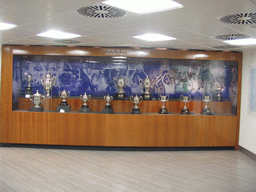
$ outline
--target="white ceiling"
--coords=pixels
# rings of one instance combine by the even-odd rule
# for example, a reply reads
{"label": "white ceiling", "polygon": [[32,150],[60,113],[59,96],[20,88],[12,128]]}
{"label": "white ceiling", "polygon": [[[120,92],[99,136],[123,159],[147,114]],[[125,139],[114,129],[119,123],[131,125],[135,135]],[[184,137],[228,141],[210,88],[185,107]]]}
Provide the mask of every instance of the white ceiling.
{"label": "white ceiling", "polygon": [[[66,32],[75,33],[83,36],[71,40],[79,41],[80,42],[72,45],[81,46],[96,46],[119,47],[147,47],[151,48],[162,47],[174,49],[184,49],[217,50],[214,46],[221,46],[228,45],[219,40],[214,37],[219,35],[238,34],[248,35],[256,39],[256,24],[248,25],[239,25],[223,23],[220,18],[228,15],[244,13],[256,13],[256,0],[175,0],[184,6],[184,8],[152,14],[140,15],[129,12],[123,17],[108,19],[100,19],[87,17],[82,15],[77,12],[79,8],[91,5],[99,4],[103,1],[91,0],[0,0],[0,22],[6,22],[18,25],[16,28],[5,31],[0,31],[0,44],[27,45],[65,45],[67,44],[57,43],[52,39],[36,36],[36,34],[51,29],[57,29]],[[178,38],[174,41],[156,42],[148,42],[132,38],[132,36],[139,35],[148,32],[154,32]],[[236,48],[230,50],[240,51],[247,49],[255,48],[256,46],[245,46]]]}

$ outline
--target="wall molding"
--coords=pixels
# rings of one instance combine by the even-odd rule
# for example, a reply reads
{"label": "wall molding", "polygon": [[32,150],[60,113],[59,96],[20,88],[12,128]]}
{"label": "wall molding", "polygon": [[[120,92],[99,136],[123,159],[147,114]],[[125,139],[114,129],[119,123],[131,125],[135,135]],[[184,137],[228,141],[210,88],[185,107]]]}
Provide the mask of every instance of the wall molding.
{"label": "wall molding", "polygon": [[252,152],[244,148],[239,145],[238,148],[238,150],[247,156],[256,161],[256,154],[255,154]]}

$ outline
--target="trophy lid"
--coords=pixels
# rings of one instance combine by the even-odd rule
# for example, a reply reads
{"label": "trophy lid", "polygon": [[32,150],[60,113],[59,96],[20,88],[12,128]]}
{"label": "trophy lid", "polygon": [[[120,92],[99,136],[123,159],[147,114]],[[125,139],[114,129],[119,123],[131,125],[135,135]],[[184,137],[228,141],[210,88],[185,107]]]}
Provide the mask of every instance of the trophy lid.
{"label": "trophy lid", "polygon": [[47,75],[46,73],[46,78],[51,78],[50,72],[48,71]]}
{"label": "trophy lid", "polygon": [[41,95],[38,91],[37,89],[37,92],[34,94],[32,95],[37,96],[41,96]]}

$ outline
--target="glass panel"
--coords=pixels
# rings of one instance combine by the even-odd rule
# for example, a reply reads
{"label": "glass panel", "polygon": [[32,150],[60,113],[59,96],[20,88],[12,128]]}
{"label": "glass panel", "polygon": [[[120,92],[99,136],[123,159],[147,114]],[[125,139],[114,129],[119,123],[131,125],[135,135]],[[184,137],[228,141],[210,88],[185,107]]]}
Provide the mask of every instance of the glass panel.
{"label": "glass panel", "polygon": [[[79,105],[83,103],[80,99],[80,95],[91,95],[93,100],[103,100],[104,96],[113,96],[114,100],[119,99],[130,100],[130,96],[142,95],[144,100],[154,100],[142,105],[157,105],[157,111],[147,111],[157,113],[162,104],[159,100],[159,96],[169,95],[165,105],[171,107],[176,105],[175,109],[169,109],[173,114],[182,112],[183,105],[187,107],[192,114],[201,114],[207,107],[211,110],[210,114],[223,115],[236,115],[237,99],[238,62],[234,61],[169,59],[140,58],[92,57],[62,56],[26,56],[15,55],[13,59],[13,110],[30,110],[31,106],[24,108],[23,102],[32,104],[27,95],[29,84],[31,85],[33,95],[37,92],[43,95],[35,98],[45,99],[41,96],[46,96],[43,106],[43,111],[56,111],[56,105],[66,104],[60,101],[67,100],[70,104]],[[46,84],[53,86],[49,88],[50,98],[47,98]],[[71,105],[71,112],[78,112],[79,108]],[[90,112],[102,111],[93,105],[94,109]],[[119,110],[119,112],[127,113],[127,110]],[[48,71],[50,76],[48,80],[46,77]],[[80,100],[78,102],[72,101],[72,99]],[[45,87],[41,84],[45,81]],[[133,105],[136,102],[133,97]],[[96,105],[97,101],[91,101]],[[157,99],[159,102],[152,102]],[[29,82],[30,76],[32,81]],[[33,99],[35,106],[35,100]]]}

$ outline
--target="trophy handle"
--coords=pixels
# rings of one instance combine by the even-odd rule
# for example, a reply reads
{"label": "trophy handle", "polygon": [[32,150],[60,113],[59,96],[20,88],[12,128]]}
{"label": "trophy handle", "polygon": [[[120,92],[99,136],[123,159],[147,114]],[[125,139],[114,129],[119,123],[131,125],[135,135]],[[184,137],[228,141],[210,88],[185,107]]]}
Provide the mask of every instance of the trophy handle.
{"label": "trophy handle", "polygon": [[32,101],[33,104],[33,98],[32,100],[33,95],[31,95],[29,99]]}
{"label": "trophy handle", "polygon": [[166,99],[168,102],[169,98],[169,95],[166,95]]}
{"label": "trophy handle", "polygon": [[161,95],[159,93],[158,98],[160,101],[161,99]]}
{"label": "trophy handle", "polygon": [[88,102],[91,98],[91,95],[88,95]]}
{"label": "trophy handle", "polygon": [[67,99],[70,95],[70,91],[68,91],[67,94]]}
{"label": "trophy handle", "polygon": [[143,98],[141,95],[139,99],[140,101],[140,103],[143,99]]}
{"label": "trophy handle", "polygon": [[130,96],[130,101],[134,100],[133,99],[133,96]]}
{"label": "trophy handle", "polygon": [[53,76],[52,79],[52,83],[53,81],[52,85],[55,86],[56,84],[56,76]]}
{"label": "trophy handle", "polygon": [[44,99],[41,99],[41,103],[43,103],[45,100],[45,96],[42,96],[40,97]]}
{"label": "trophy handle", "polygon": [[212,94],[210,94],[210,101],[212,101]]}
{"label": "trophy handle", "polygon": [[80,95],[80,100],[82,100],[82,96],[83,97],[81,93]]}
{"label": "trophy handle", "polygon": [[106,100],[106,96],[104,96],[103,99]]}
{"label": "trophy handle", "polygon": [[110,103],[113,99],[113,96],[110,96]]}
{"label": "trophy handle", "polygon": [[58,95],[61,96],[61,91],[60,92],[59,90]]}
{"label": "trophy handle", "polygon": [[44,87],[44,76],[42,76],[41,79],[41,83]]}
{"label": "trophy handle", "polygon": [[129,79],[126,79],[125,82],[125,86],[123,87],[126,87],[129,83]]}
{"label": "trophy handle", "polygon": [[141,79],[139,79],[139,83],[142,84],[143,84],[143,80]]}
{"label": "trophy handle", "polygon": [[180,95],[180,101],[183,101],[183,95]]}
{"label": "trophy handle", "polygon": [[113,80],[113,82],[117,87],[117,79],[115,77]]}
{"label": "trophy handle", "polygon": [[191,100],[191,95],[188,95],[188,104]]}
{"label": "trophy handle", "polygon": [[152,79],[151,82],[152,85],[151,86],[152,89],[153,87],[154,86],[156,81],[154,80],[156,79]]}

